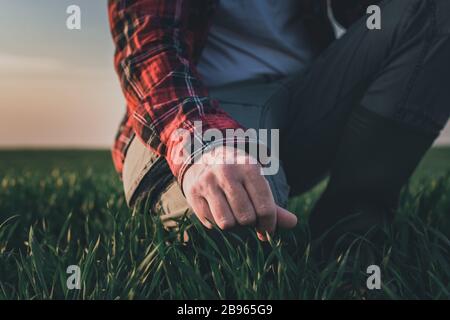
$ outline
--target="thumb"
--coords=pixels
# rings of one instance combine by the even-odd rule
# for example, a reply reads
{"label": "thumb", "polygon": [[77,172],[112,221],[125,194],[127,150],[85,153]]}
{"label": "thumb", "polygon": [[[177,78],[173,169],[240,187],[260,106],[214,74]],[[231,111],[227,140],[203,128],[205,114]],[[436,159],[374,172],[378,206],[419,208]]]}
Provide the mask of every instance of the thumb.
{"label": "thumb", "polygon": [[278,226],[282,228],[289,229],[295,227],[297,223],[297,217],[296,215],[281,207],[277,206],[277,222]]}

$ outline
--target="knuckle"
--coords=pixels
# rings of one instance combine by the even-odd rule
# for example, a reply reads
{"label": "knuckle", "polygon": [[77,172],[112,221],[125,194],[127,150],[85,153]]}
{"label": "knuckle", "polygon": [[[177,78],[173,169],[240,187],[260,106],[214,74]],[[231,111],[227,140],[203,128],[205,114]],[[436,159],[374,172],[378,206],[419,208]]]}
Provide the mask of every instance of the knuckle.
{"label": "knuckle", "polygon": [[234,173],[234,171],[232,168],[232,166],[228,165],[224,164],[226,165],[221,165],[218,170],[221,177],[225,179],[229,179],[233,177]]}
{"label": "knuckle", "polygon": [[253,214],[245,212],[246,213],[241,213],[238,217],[239,224],[248,226],[249,225],[254,225],[256,221],[256,218]]}
{"label": "knuckle", "polygon": [[260,186],[264,183],[264,179],[266,178],[261,179],[262,176],[261,175],[258,169],[252,168],[252,169],[246,172],[245,173],[245,178],[248,183],[256,184],[256,185]]}
{"label": "knuckle", "polygon": [[222,189],[225,193],[225,194],[230,195],[234,198],[235,194],[236,187],[232,180],[225,180],[220,183],[220,185]]}
{"label": "knuckle", "polygon": [[222,164],[218,166],[218,169],[220,173],[225,174],[230,174],[232,172],[231,167],[233,166],[226,164]]}
{"label": "knuckle", "polygon": [[193,196],[197,196],[202,194],[202,185],[200,183],[196,183],[192,185],[188,192],[188,194],[192,195]]}
{"label": "knuckle", "polygon": [[250,164],[243,164],[242,166],[242,170],[246,173],[252,176],[256,175],[257,173],[259,177],[259,173],[258,168],[256,165]]}
{"label": "knuckle", "polygon": [[205,172],[204,172],[199,180],[201,184],[209,185],[215,182],[215,177],[214,173],[210,170],[209,170]]}
{"label": "knuckle", "polygon": [[258,213],[258,216],[265,218],[270,217],[270,216],[275,214],[276,210],[275,204],[266,203],[262,203],[258,205],[256,209]]}
{"label": "knuckle", "polygon": [[234,181],[236,181],[235,174],[231,168],[221,168],[219,174],[218,178],[218,182],[222,188],[226,191],[233,192],[233,190],[232,186]]}

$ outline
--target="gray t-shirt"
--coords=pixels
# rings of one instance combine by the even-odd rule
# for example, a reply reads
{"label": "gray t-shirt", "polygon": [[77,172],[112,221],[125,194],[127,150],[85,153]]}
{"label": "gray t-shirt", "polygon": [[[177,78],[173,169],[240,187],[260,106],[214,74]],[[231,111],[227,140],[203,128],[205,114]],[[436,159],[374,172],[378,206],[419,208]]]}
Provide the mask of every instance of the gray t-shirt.
{"label": "gray t-shirt", "polygon": [[307,39],[300,15],[298,0],[220,0],[212,23],[207,42],[198,65],[198,69],[206,85],[211,87],[215,87],[234,82],[269,77],[280,77],[297,73],[304,69],[313,58],[311,45]]}

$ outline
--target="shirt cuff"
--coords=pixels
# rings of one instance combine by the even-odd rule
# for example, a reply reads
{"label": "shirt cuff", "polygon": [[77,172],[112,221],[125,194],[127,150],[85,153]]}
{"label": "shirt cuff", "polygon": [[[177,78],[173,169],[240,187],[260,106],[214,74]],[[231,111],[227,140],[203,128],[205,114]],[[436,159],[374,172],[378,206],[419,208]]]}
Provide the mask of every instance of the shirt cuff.
{"label": "shirt cuff", "polygon": [[[249,141],[249,138],[232,136],[227,138],[227,129],[244,129],[238,122],[231,118],[226,114],[213,114],[211,115],[206,115],[185,121],[180,128],[175,130],[171,135],[171,138],[167,144],[167,154],[166,159],[172,172],[177,179],[181,187],[184,175],[186,171],[207,149],[221,145],[229,145],[233,143],[241,143]],[[209,134],[204,134],[209,130]]]}

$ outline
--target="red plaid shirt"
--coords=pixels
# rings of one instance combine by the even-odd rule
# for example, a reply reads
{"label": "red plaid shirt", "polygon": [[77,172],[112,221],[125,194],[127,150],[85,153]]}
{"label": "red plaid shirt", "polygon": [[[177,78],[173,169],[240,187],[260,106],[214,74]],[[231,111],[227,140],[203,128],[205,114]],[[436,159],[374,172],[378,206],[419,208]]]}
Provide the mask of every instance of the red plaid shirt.
{"label": "red plaid shirt", "polygon": [[[109,15],[112,35],[116,46],[115,65],[127,103],[126,114],[121,124],[113,149],[113,158],[116,169],[121,174],[126,151],[134,135],[141,140],[161,157],[170,168],[173,174],[180,180],[189,163],[181,161],[176,156],[179,152],[182,141],[170,139],[177,128],[189,129],[193,138],[193,122],[200,119],[204,130],[215,128],[224,132],[226,128],[235,129],[240,125],[218,107],[218,103],[209,97],[207,88],[202,84],[195,66],[207,37],[215,0],[109,0]],[[301,0],[303,17],[306,27],[310,32],[318,49],[323,50],[333,38],[331,26],[328,20],[325,0]],[[341,23],[348,26],[364,13],[368,3],[376,3],[380,0],[357,0],[339,1],[331,0],[332,5]]]}
{"label": "red plaid shirt", "polygon": [[121,124],[113,149],[113,158],[116,169],[121,174],[127,149],[133,137],[137,137],[160,156],[165,158],[174,176],[180,178],[188,165],[179,160],[173,161],[179,152],[182,141],[172,139],[172,134],[179,128],[188,129],[193,138],[193,121],[202,121],[203,131],[213,127],[224,132],[228,128],[240,128],[239,124],[218,107],[217,102],[211,99],[196,70],[196,62],[199,57],[208,32],[214,1],[208,0],[109,0],[109,15],[111,30],[116,49],[114,62],[127,104],[126,114]]}

